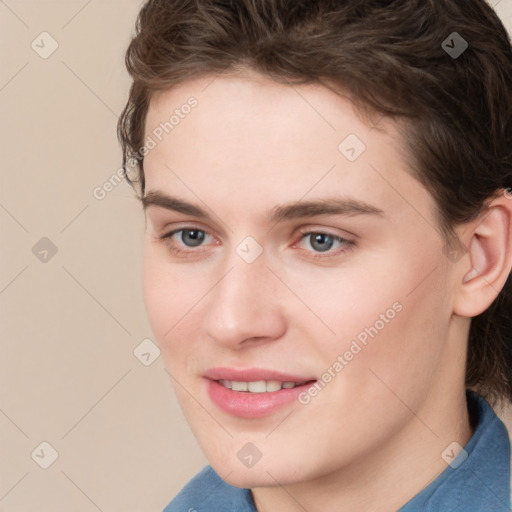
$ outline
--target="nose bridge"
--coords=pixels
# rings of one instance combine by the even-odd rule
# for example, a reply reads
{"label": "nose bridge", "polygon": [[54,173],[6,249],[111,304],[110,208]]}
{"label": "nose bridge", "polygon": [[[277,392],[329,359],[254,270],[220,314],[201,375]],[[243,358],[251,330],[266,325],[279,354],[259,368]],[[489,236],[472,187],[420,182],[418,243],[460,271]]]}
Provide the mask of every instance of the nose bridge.
{"label": "nose bridge", "polygon": [[207,302],[207,310],[204,315],[205,327],[208,334],[219,343],[229,345],[233,347],[248,339],[255,338],[274,338],[280,336],[285,326],[283,312],[275,288],[271,283],[272,274],[267,267],[263,258],[258,258],[255,262],[248,263],[234,253],[234,258],[230,258],[227,269],[223,276],[214,286]]}

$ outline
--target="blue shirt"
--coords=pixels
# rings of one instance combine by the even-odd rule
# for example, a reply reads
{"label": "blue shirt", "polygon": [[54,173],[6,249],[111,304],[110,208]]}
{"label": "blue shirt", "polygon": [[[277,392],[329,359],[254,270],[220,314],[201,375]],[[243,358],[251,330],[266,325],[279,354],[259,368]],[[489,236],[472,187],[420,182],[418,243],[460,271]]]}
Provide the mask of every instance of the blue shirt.
{"label": "blue shirt", "polygon": [[[487,402],[473,392],[467,393],[470,416],[475,427],[473,435],[460,455],[452,461],[438,477],[397,512],[507,512],[511,511],[510,482],[510,443],[507,431],[504,425]],[[243,489],[231,486],[222,480],[211,466],[207,466],[192,479],[162,512],[257,512],[250,489]]]}

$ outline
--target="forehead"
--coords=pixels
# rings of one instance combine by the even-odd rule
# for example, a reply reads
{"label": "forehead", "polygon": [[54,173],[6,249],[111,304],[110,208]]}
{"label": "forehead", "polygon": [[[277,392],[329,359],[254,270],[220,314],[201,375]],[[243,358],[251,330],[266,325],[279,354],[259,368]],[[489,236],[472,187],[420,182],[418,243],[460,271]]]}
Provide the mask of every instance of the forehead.
{"label": "forehead", "polygon": [[155,92],[151,98],[149,110],[146,120],[146,134],[161,122],[168,120],[175,110],[185,105],[191,97],[197,98],[198,108],[194,108],[192,112],[203,112],[202,119],[206,120],[206,114],[221,108],[224,114],[216,119],[216,127],[227,125],[230,121],[245,120],[249,114],[255,123],[254,129],[258,128],[258,121],[263,120],[268,129],[268,120],[276,123],[271,127],[274,131],[281,126],[288,124],[288,131],[294,119],[300,118],[308,124],[300,126],[294,125],[298,130],[308,128],[334,132],[346,129],[348,124],[352,126],[353,130],[362,132],[369,128],[374,129],[378,120],[378,131],[386,132],[394,138],[398,135],[392,122],[375,113],[374,121],[361,119],[350,100],[350,94],[339,87],[337,93],[318,83],[297,85],[279,82],[247,68],[217,75],[206,75],[183,82],[169,89]]}
{"label": "forehead", "polygon": [[[368,132],[374,132],[372,139],[381,134],[382,139],[400,144],[400,138],[394,124],[381,116],[376,115],[373,121],[362,119],[347,95],[341,91],[337,94],[320,84],[296,85],[280,83],[248,69],[238,74],[211,75],[187,81],[171,89],[155,93],[151,99],[149,110],[146,118],[145,133],[149,135],[162,124],[171,121],[171,126],[167,126],[169,133],[164,133],[180,141],[180,132],[185,136],[187,117],[192,117],[196,136],[204,136],[203,144],[225,133],[231,136],[225,143],[234,146],[253,140],[255,144],[264,138],[267,145],[258,148],[259,153],[266,157],[270,152],[283,154],[288,147],[281,147],[282,142],[310,141],[305,150],[325,137],[336,150],[342,134],[354,133],[362,139],[368,138]],[[193,100],[195,104],[193,110],[186,105]],[[301,149],[297,146],[293,146],[294,153]]]}
{"label": "forehead", "polygon": [[376,126],[360,116],[351,101],[318,84],[292,85],[278,83],[260,75],[245,73],[241,75],[208,76],[189,81],[153,96],[146,120],[145,131],[146,139],[151,138],[155,144],[145,159],[146,189],[173,190],[188,198],[218,196],[219,202],[237,204],[237,209],[265,203],[297,200],[305,196],[310,199],[334,192],[373,199],[381,206],[392,207],[404,202],[404,195],[410,201],[418,201],[417,195],[425,193],[422,186],[410,175],[402,140],[395,125],[389,119],[381,118]]}

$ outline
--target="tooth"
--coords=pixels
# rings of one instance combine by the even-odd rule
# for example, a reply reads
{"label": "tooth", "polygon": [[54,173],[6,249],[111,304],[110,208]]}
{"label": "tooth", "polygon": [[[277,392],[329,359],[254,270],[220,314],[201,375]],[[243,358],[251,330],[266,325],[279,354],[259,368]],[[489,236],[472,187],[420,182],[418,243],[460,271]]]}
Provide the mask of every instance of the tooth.
{"label": "tooth", "polygon": [[281,383],[280,381],[267,381],[266,386],[266,391],[268,392],[277,391],[281,389],[282,388]]}
{"label": "tooth", "polygon": [[266,382],[264,381],[254,381],[248,383],[248,390],[249,392],[258,393],[262,393],[266,392]]}
{"label": "tooth", "polygon": [[246,382],[232,381],[232,390],[237,391],[247,391],[248,389],[248,383]]}
{"label": "tooth", "polygon": [[243,381],[231,381],[222,379],[218,382],[225,387],[234,391],[243,391],[255,393],[273,392],[283,389],[290,389],[302,384],[290,381],[286,382],[274,381],[253,381],[249,382]]}

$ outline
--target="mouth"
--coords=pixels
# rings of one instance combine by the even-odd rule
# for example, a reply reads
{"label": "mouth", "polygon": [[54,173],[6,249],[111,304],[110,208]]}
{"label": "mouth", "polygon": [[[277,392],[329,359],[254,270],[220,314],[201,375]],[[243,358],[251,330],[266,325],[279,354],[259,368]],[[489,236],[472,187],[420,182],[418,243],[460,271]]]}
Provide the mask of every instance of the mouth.
{"label": "mouth", "polygon": [[212,402],[225,413],[242,418],[259,418],[272,415],[286,407],[292,407],[297,401],[298,396],[316,382],[316,379],[300,377],[267,370],[252,369],[244,370],[220,368],[210,370],[204,375],[208,394]]}
{"label": "mouth", "polygon": [[252,381],[233,381],[221,379],[215,382],[217,382],[226,388],[237,392],[260,393],[264,393],[280,391],[282,389],[292,389],[296,387],[305,385],[308,381],[304,381],[300,382],[271,380],[265,381],[266,380]]}

